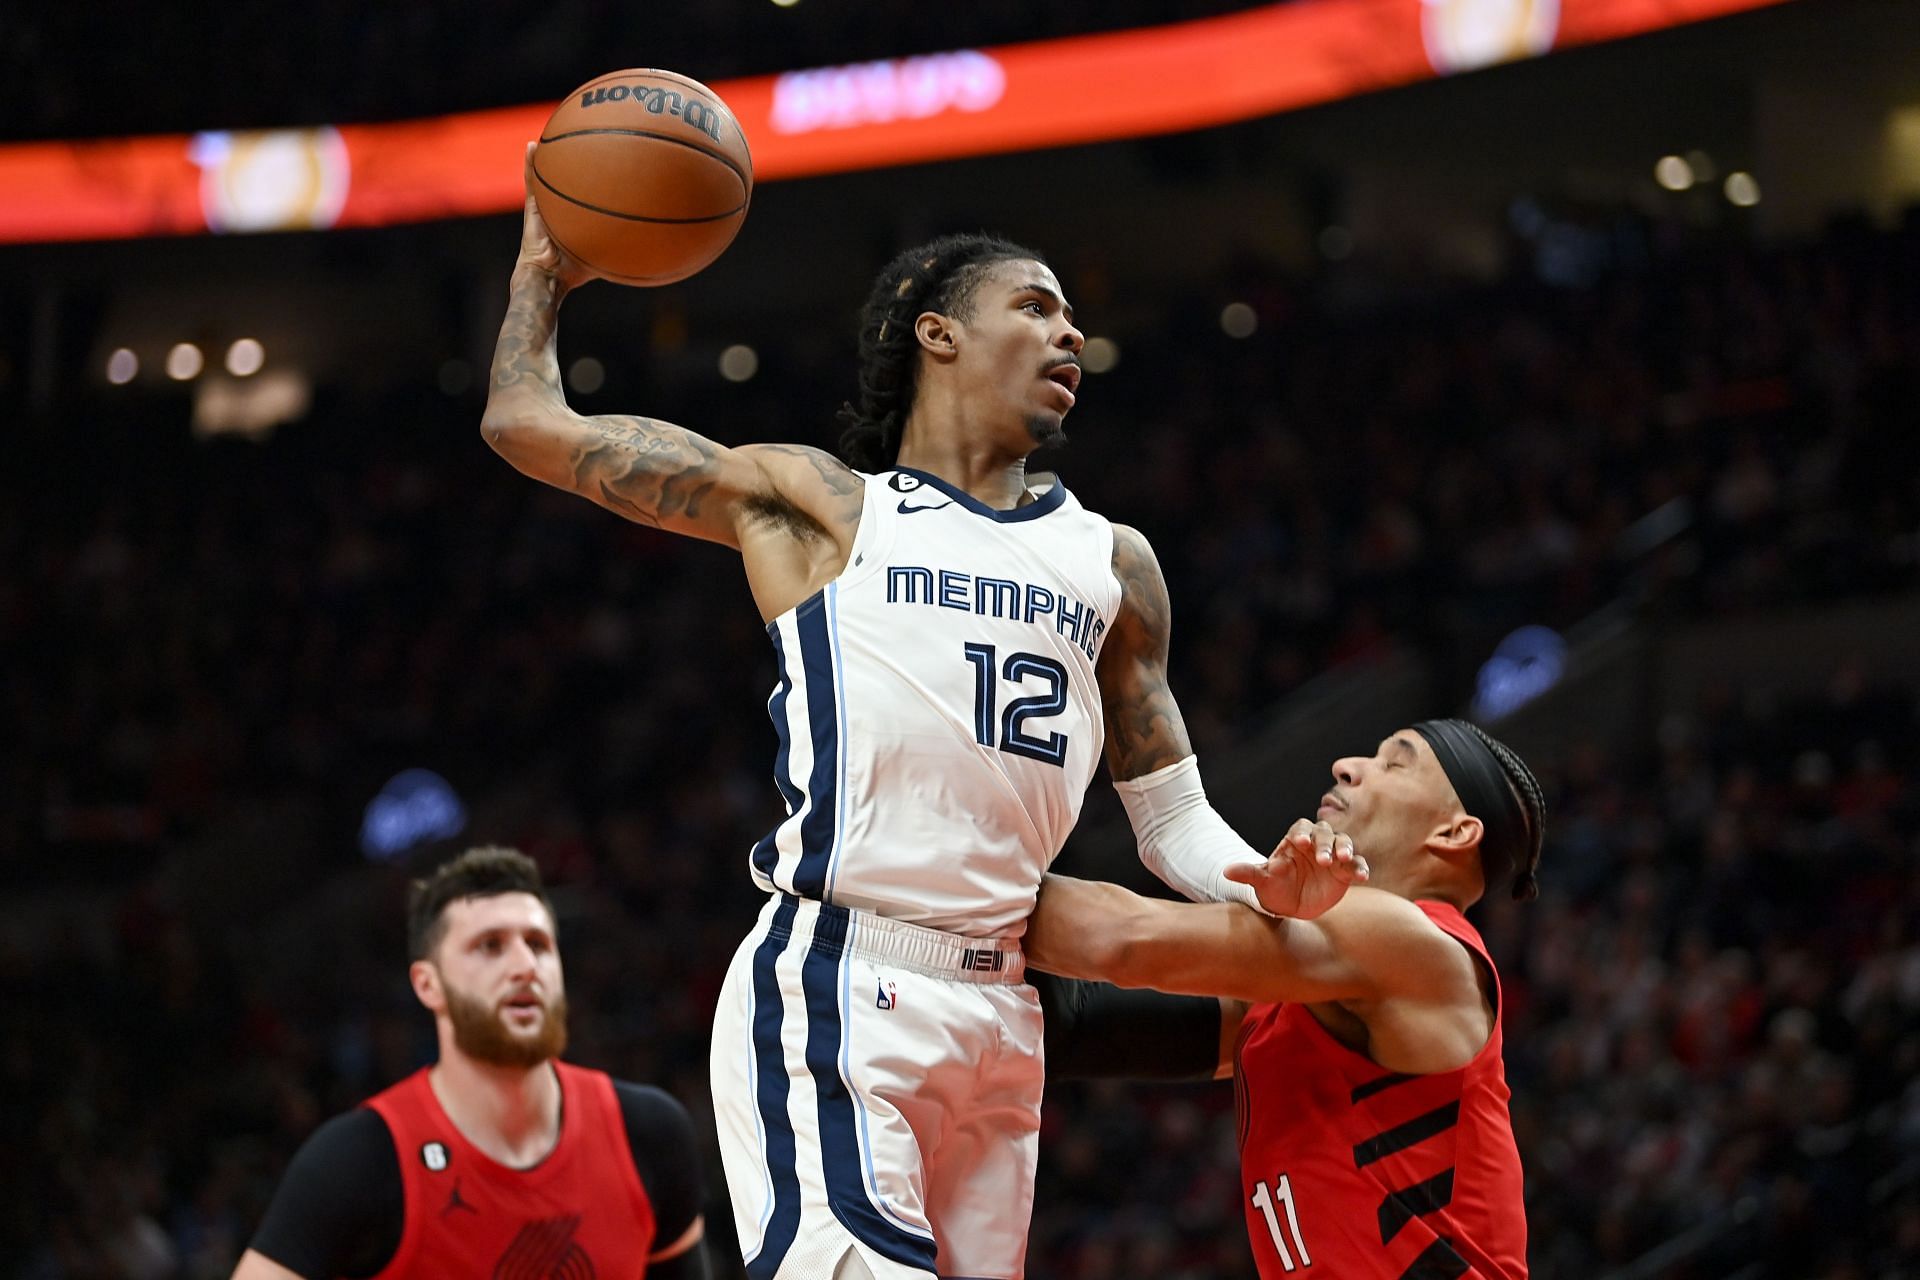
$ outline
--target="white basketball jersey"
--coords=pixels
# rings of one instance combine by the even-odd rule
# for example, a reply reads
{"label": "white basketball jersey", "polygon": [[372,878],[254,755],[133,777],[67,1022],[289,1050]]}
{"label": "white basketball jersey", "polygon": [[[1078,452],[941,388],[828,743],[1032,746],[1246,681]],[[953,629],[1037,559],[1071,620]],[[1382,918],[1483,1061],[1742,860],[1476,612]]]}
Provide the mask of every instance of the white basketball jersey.
{"label": "white basketball jersey", "polygon": [[780,741],[774,774],[790,815],[751,851],[752,874],[760,886],[970,937],[1022,933],[1043,875],[1073,827],[1102,747],[1104,725],[1095,669],[1102,642],[1122,597],[1111,567],[1111,524],[1084,508],[1057,482],[1033,503],[998,512],[932,475],[903,469],[867,477],[863,511],[848,566],[834,582],[768,625],[781,675],[768,705]]}

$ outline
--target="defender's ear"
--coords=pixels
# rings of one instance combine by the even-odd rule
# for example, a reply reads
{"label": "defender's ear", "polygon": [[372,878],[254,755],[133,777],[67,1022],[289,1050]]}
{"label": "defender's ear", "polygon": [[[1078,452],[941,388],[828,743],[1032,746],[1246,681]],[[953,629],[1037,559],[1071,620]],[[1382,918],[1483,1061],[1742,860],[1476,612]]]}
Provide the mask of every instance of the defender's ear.
{"label": "defender's ear", "polygon": [[1458,812],[1449,822],[1436,828],[1428,838],[1428,847],[1441,856],[1472,855],[1476,853],[1484,836],[1484,825],[1478,817]]}

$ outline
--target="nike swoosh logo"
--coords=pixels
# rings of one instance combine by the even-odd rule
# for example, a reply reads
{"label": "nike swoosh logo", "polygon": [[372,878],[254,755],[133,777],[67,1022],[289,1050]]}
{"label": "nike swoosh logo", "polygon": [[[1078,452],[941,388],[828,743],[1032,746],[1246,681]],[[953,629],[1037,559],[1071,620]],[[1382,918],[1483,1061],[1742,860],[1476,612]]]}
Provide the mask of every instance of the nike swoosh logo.
{"label": "nike swoosh logo", "polygon": [[910,506],[903,500],[897,505],[897,512],[903,514],[941,509],[953,505],[951,499],[937,504]]}

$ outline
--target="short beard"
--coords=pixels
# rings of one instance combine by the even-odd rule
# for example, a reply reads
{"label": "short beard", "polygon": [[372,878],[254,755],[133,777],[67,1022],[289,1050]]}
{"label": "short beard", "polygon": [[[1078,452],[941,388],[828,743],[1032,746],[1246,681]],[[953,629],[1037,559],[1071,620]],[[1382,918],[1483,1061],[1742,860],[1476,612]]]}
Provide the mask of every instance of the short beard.
{"label": "short beard", "polygon": [[1063,446],[1068,442],[1062,418],[1056,415],[1033,414],[1028,417],[1026,424],[1030,437],[1040,449]]}
{"label": "short beard", "polygon": [[503,1022],[497,1008],[449,988],[447,992],[447,1014],[452,1026],[455,1046],[470,1058],[491,1065],[518,1068],[533,1068],[560,1056],[568,1044],[566,996],[562,994],[550,1001],[537,1035],[514,1035]]}

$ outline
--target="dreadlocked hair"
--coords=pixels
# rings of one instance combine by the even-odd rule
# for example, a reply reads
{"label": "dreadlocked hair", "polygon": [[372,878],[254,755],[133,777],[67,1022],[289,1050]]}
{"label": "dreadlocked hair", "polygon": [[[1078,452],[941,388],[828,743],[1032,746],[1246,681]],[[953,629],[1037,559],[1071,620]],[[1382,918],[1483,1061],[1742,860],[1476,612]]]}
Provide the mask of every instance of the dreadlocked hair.
{"label": "dreadlocked hair", "polygon": [[976,233],[948,235],[899,254],[878,275],[861,312],[859,331],[860,368],[857,401],[843,405],[837,416],[844,429],[838,445],[842,458],[857,470],[872,472],[889,468],[897,457],[902,429],[915,399],[920,356],[914,326],[919,315],[930,311],[964,320],[972,318],[972,293],[991,265],[1004,260],[1029,259],[1045,263],[1038,253],[999,237]]}
{"label": "dreadlocked hair", "polygon": [[1511,891],[1513,899],[1519,901],[1533,900],[1540,893],[1537,872],[1543,844],[1546,809],[1544,792],[1534,773],[1513,750],[1475,725],[1462,721],[1463,725],[1479,739],[1495,757],[1520,803],[1526,817],[1527,851],[1524,861],[1515,868]]}

